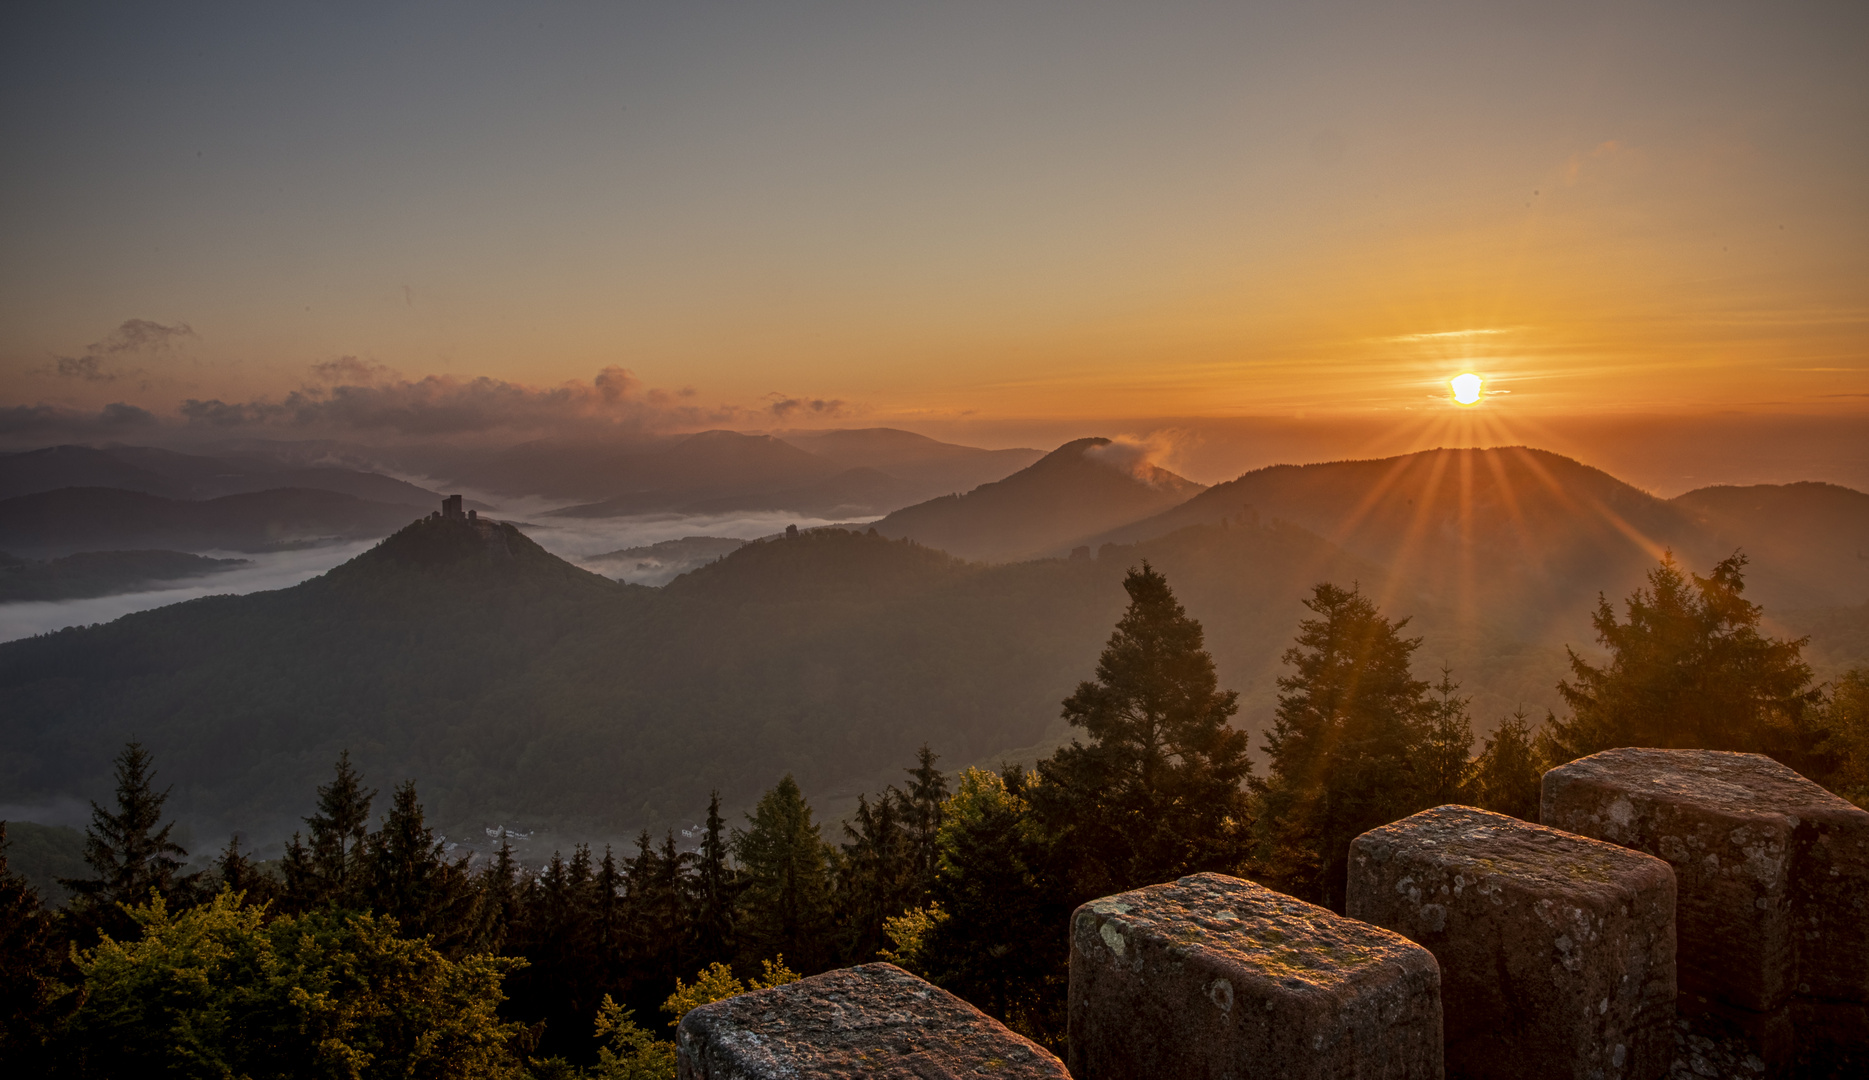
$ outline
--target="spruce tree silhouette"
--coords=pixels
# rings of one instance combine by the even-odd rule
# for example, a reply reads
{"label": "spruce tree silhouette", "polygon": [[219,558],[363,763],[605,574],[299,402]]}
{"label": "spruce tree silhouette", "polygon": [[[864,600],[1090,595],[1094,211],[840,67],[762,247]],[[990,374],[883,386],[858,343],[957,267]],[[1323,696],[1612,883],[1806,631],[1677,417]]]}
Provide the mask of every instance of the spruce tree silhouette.
{"label": "spruce tree silhouette", "polygon": [[376,792],[363,790],[361,778],[350,763],[347,749],[337,759],[333,781],[318,788],[318,810],[304,820],[310,832],[308,847],[295,831],[287,847],[283,863],[286,893],[292,906],[303,911],[323,906],[360,907],[367,903],[362,893],[370,808]]}
{"label": "spruce tree silhouette", "polygon": [[1081,899],[1159,882],[1202,870],[1236,871],[1248,851],[1249,804],[1241,783],[1250,773],[1247,735],[1227,725],[1237,708],[1237,692],[1219,690],[1212,657],[1205,651],[1202,624],[1187,616],[1164,577],[1146,562],[1125,577],[1130,602],[1098,661],[1095,681],[1085,681],[1062,704],[1063,717],[1086,734],[1037,765],[1043,782],[1033,789],[1033,803],[1063,857],[1071,890]]}
{"label": "spruce tree silhouette", "polygon": [[1476,804],[1482,808],[1536,822],[1539,816],[1543,767],[1535,745],[1535,732],[1521,708],[1510,717],[1503,719],[1498,729],[1486,739],[1481,753],[1476,761]]}
{"label": "spruce tree silhouette", "polygon": [[695,906],[696,959],[700,965],[732,961],[735,942],[734,912],[736,906],[733,870],[728,861],[728,839],[723,818],[720,813],[720,795],[717,789],[711,793],[704,834],[696,862],[696,873],[693,886]]}
{"label": "spruce tree silhouette", "polygon": [[762,796],[748,820],[749,828],[734,831],[733,849],[742,870],[744,884],[739,935],[748,963],[782,954],[789,964],[806,973],[820,970],[831,958],[823,940],[830,913],[829,850],[812,818],[812,812],[794,778],[789,774]]}
{"label": "spruce tree silhouette", "polygon": [[1800,654],[1808,639],[1783,641],[1759,633],[1761,609],[1743,598],[1745,555],[1737,554],[1719,562],[1708,577],[1684,573],[1669,552],[1648,576],[1648,588],[1637,588],[1625,601],[1626,622],[1601,595],[1592,621],[1599,641],[1611,656],[1600,666],[1568,649],[1572,678],[1557,685],[1571,714],[1568,718],[1547,717],[1539,747],[1550,766],[1610,748],[1628,746],[1763,752],[1809,771],[1806,714],[1822,701],[1821,689],[1811,686],[1812,671]]}
{"label": "spruce tree silhouette", "polygon": [[1421,809],[1421,779],[1413,761],[1436,709],[1427,697],[1428,683],[1412,678],[1410,660],[1421,639],[1400,636],[1409,619],[1390,621],[1362,593],[1322,582],[1304,604],[1319,617],[1302,621],[1296,643],[1282,657],[1293,673],[1278,679],[1280,693],[1273,726],[1264,743],[1271,760],[1268,778],[1253,784],[1260,802],[1258,865],[1262,874],[1287,892],[1342,912],[1349,843],[1356,835]]}
{"label": "spruce tree silhouette", "polygon": [[174,823],[161,824],[162,808],[170,793],[154,791],[151,757],[140,742],[131,741],[115,760],[116,808],[114,813],[92,801],[92,823],[87,828],[83,857],[96,877],[58,880],[74,894],[71,913],[78,926],[92,934],[100,931],[119,936],[131,930],[133,925],[118,906],[148,903],[152,891],[167,900],[192,901],[197,875],[178,876],[187,852],[169,838]]}
{"label": "spruce tree silhouette", "polygon": [[58,975],[65,948],[54,913],[46,908],[36,890],[26,879],[13,873],[9,865],[6,821],[0,821],[0,1065],[18,1076],[53,1075],[49,1041],[61,1019],[77,1001],[72,989],[62,985]]}

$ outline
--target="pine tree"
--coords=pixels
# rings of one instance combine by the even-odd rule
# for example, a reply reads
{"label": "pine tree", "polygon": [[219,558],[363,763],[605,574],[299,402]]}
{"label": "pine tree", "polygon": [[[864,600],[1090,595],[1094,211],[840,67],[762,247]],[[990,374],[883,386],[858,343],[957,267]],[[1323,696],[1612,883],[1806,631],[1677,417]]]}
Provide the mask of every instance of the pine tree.
{"label": "pine tree", "polygon": [[6,823],[0,820],[0,1070],[15,1076],[51,1075],[48,1040],[74,997],[58,978],[65,947],[54,914],[45,908],[34,886],[11,871],[8,861]]}
{"label": "pine tree", "polygon": [[216,863],[219,888],[243,894],[245,904],[256,905],[265,903],[273,899],[277,891],[277,883],[257,868],[248,857],[241,852],[238,833],[230,836]]}
{"label": "pine tree", "polygon": [[518,940],[523,929],[522,887],[520,881],[520,869],[513,857],[510,841],[502,833],[500,846],[481,872],[477,884],[481,917],[477,940],[478,950],[493,953],[502,953],[509,937]]}
{"label": "pine tree", "polygon": [[911,781],[907,792],[902,815],[911,855],[917,902],[925,898],[932,887],[939,859],[939,832],[943,819],[943,809],[949,794],[946,777],[935,765],[939,758],[926,743],[918,750],[916,767],[907,771]]}
{"label": "pine tree", "polygon": [[120,934],[133,930],[118,906],[147,903],[152,890],[167,900],[190,902],[197,875],[177,876],[187,852],[169,838],[173,823],[161,824],[162,807],[169,793],[154,791],[150,755],[139,742],[130,742],[115,760],[117,809],[114,814],[92,801],[93,821],[88,828],[83,857],[97,877],[59,880],[74,893],[73,914],[82,928]]}
{"label": "pine tree", "polygon": [[1540,812],[1542,768],[1536,748],[1533,728],[1521,708],[1511,717],[1503,719],[1498,729],[1487,738],[1477,762],[1475,781],[1478,805],[1482,808],[1536,822]]}
{"label": "pine tree", "polygon": [[913,803],[894,788],[879,794],[874,804],[862,794],[852,823],[846,823],[843,830],[848,840],[837,859],[838,905],[842,922],[839,951],[848,963],[870,962],[885,943],[884,922],[922,900],[909,830],[905,828],[900,818],[913,814]]}
{"label": "pine tree", "polygon": [[1036,809],[1070,859],[1070,887],[1081,898],[1169,880],[1199,870],[1235,870],[1247,853],[1249,805],[1241,784],[1250,772],[1247,736],[1227,725],[1237,708],[1237,693],[1218,689],[1213,660],[1204,649],[1201,623],[1188,617],[1163,576],[1145,562],[1123,582],[1131,602],[1098,660],[1095,682],[1083,682],[1063,704],[1063,717],[1089,737],[1088,744],[1075,740],[1038,766],[1043,783],[1035,791]]}
{"label": "pine tree", "polygon": [[1451,667],[1444,664],[1441,670],[1441,681],[1430,688],[1435,697],[1430,702],[1421,733],[1421,739],[1414,757],[1419,794],[1417,801],[1426,806],[1470,803],[1474,797],[1474,778],[1477,765],[1471,755],[1473,733],[1468,711],[1469,698],[1458,696],[1459,685],[1451,679]]}
{"label": "pine tree", "polygon": [[1764,752],[1804,765],[1805,713],[1821,702],[1821,690],[1811,687],[1812,672],[1800,655],[1808,639],[1781,641],[1759,633],[1761,609],[1743,598],[1745,556],[1735,554],[1716,565],[1710,577],[1683,574],[1670,552],[1625,603],[1626,621],[1621,621],[1602,595],[1592,621],[1599,641],[1611,655],[1600,667],[1568,649],[1572,677],[1557,686],[1572,714],[1568,719],[1548,719],[1539,747],[1553,765],[1606,749],[1625,746]]}
{"label": "pine tree", "polygon": [[543,870],[528,881],[524,897],[522,933],[508,943],[508,949],[526,958],[528,966],[516,972],[510,983],[513,1015],[538,1018],[543,1025],[538,1052],[541,1057],[569,1054],[583,1056],[589,1045],[588,1034],[603,991],[604,964],[593,948],[594,883],[589,848],[580,843],[568,861],[556,850]]}
{"label": "pine tree", "polygon": [[619,992],[628,982],[632,942],[626,898],[626,873],[607,843],[604,854],[597,866],[592,885],[593,910],[591,916],[592,951],[595,955],[598,981],[607,993]]}
{"label": "pine tree", "polygon": [[476,935],[475,892],[465,857],[453,864],[446,860],[443,847],[429,827],[413,781],[406,782],[395,789],[391,807],[378,830],[367,838],[361,873],[372,909],[395,919],[403,936],[431,938],[436,949],[453,959],[465,953]]}
{"label": "pine tree", "polygon": [[1056,1047],[1063,1033],[1063,1004],[1068,962],[1068,939],[1057,930],[1069,921],[1069,902],[1044,881],[1049,845],[1027,799],[1028,777],[1017,764],[999,774],[971,768],[963,773],[940,832],[940,856],[934,902],[926,917],[926,936],[914,947],[916,970],[1032,1039]]}
{"label": "pine tree", "polygon": [[653,934],[653,948],[647,958],[649,980],[660,985],[670,982],[690,966],[687,945],[690,933],[689,917],[685,902],[686,894],[685,871],[690,858],[680,852],[670,829],[650,866],[650,890],[641,909],[645,924]]}
{"label": "pine tree", "polygon": [[719,791],[715,789],[711,794],[707,818],[693,882],[694,898],[695,954],[698,965],[732,960],[735,946],[734,912],[736,905],[732,869],[728,862],[728,839],[720,809]]}
{"label": "pine tree", "polygon": [[284,862],[287,903],[301,911],[326,906],[354,907],[362,905],[370,808],[376,791],[365,791],[345,749],[337,759],[333,781],[318,788],[318,810],[313,816],[303,819],[309,830],[309,845],[295,832],[289,842]]}
{"label": "pine tree", "polygon": [[809,806],[791,774],[760,798],[746,830],[734,830],[733,848],[744,878],[739,935],[749,962],[782,954],[802,971],[819,971],[830,958],[823,939],[829,915],[828,846],[822,839]]}
{"label": "pine tree", "polygon": [[1283,655],[1293,674],[1281,677],[1274,725],[1264,744],[1270,759],[1270,776],[1253,784],[1260,802],[1259,867],[1262,877],[1295,895],[1342,911],[1349,842],[1360,833],[1420,810],[1418,776],[1413,760],[1425,718],[1433,714],[1426,683],[1412,678],[1409,660],[1421,641],[1400,636],[1409,619],[1390,622],[1361,592],[1322,583],[1304,604],[1319,617],[1302,621],[1296,644]]}
{"label": "pine tree", "polygon": [[1856,667],[1846,672],[1831,692],[1827,701],[1814,719],[1816,768],[1812,771],[1830,790],[1860,806],[1869,807],[1869,668]]}

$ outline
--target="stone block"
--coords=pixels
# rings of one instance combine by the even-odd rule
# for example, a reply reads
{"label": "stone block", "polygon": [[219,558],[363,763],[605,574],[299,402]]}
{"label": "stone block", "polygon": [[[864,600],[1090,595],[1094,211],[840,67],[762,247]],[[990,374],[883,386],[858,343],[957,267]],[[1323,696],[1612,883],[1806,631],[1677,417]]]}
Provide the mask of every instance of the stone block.
{"label": "stone block", "polygon": [[1348,915],[1397,932],[1432,951],[1440,966],[1448,1077],[1547,1080],[1658,1080],[1674,1057],[1675,967],[1675,877],[1666,862],[1637,852],[1479,809],[1449,804],[1362,834],[1351,843],[1346,903]]}
{"label": "stone block", "polygon": [[1677,880],[1678,972],[1685,1016],[1704,1001],[1775,1016],[1789,1005],[1813,1018],[1794,1025],[1801,1060],[1855,1059],[1869,1050],[1869,1029],[1848,1031],[1821,1019],[1869,1003],[1869,814],[1765,756],[1714,751],[1623,748],[1599,753],[1550,770],[1543,779],[1541,818],[1546,824],[1658,856],[1672,864]]}
{"label": "stone block", "polygon": [[1314,1077],[1355,1077],[1361,1080],[1437,1080],[1443,1075],[1442,1020],[1438,970],[1431,954],[1401,936],[1239,879],[1216,874],[1202,874],[1101,899],[1079,907],[1072,917],[1068,1029],[1070,1071],[1077,1080],[1123,1080],[1170,1077],[1188,1080],[1303,1080]]}
{"label": "stone block", "polygon": [[1869,1002],[1869,814],[1763,755],[1708,751],[1623,748],[1602,752],[1548,771],[1543,780],[1541,818],[1546,824],[1658,856],[1672,864],[1677,877],[1681,990],[1756,1011],[1772,1011],[1797,993],[1841,1001]]}
{"label": "stone block", "polygon": [[1029,1080],[1070,1080],[1060,1060],[960,999],[889,963],[875,963],[825,973],[775,988],[748,993],[696,1008],[683,1017],[677,1029],[677,1069],[679,1080],[777,1080],[781,1078],[918,1078],[1011,1077]]}

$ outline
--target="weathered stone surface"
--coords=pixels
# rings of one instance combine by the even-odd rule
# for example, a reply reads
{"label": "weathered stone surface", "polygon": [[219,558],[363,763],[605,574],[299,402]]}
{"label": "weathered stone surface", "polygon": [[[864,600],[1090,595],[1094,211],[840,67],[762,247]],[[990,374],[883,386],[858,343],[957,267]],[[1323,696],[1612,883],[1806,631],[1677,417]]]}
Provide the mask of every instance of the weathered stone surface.
{"label": "weathered stone surface", "polygon": [[1069,996],[1069,1065],[1076,1080],[1165,1078],[1249,1080],[1324,1077],[1397,1080],[1442,1077],[1442,1022],[1438,969],[1430,953],[1398,935],[1236,878],[1201,874],[1087,903],[1073,914]]}
{"label": "weathered stone surface", "polygon": [[1448,1077],[1586,1080],[1655,1080],[1666,1073],[1674,1052],[1675,970],[1675,877],[1665,862],[1638,852],[1470,807],[1449,804],[1360,835],[1351,845],[1346,908],[1349,915],[1395,931],[1431,950],[1440,965]]}
{"label": "weathered stone surface", "polygon": [[741,995],[694,1009],[681,1019],[677,1034],[679,1080],[776,1080],[780,1078],[894,1078],[932,1080],[981,1076],[1070,1080],[1059,1059],[952,995],[890,964],[877,963],[829,972],[775,988]]}
{"label": "weathered stone surface", "polygon": [[[1869,1003],[1869,815],[1766,756],[1713,751],[1623,748],[1599,753],[1549,771],[1544,776],[1541,817],[1546,824],[1656,855],[1672,864],[1677,878],[1678,969],[1684,1017],[1693,1017],[1703,1004],[1733,1006],[1774,1017],[1793,1002],[1798,1058],[1805,1061],[1856,1060],[1869,1053],[1869,1027],[1851,1032],[1820,1020]],[[1771,1046],[1757,1047],[1773,1070],[1783,1064]],[[1814,1019],[1796,1024],[1800,1010]]]}

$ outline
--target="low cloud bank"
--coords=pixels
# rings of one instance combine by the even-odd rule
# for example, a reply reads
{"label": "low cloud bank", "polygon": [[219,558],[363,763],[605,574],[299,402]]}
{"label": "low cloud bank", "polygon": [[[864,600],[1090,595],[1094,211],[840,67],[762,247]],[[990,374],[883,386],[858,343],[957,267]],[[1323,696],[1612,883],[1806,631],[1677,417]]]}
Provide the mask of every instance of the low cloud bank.
{"label": "low cloud bank", "polygon": [[[71,627],[109,622],[128,614],[213,595],[234,595],[285,588],[315,577],[367,550],[377,542],[369,540],[270,554],[233,553],[251,561],[253,565],[176,583],[174,587],[63,601],[27,601],[0,604],[0,641],[8,641]],[[212,555],[224,556],[231,553],[207,552]]]}
{"label": "low cloud bank", "polygon": [[190,425],[215,429],[283,428],[340,431],[412,437],[450,437],[504,430],[519,433],[591,434],[642,433],[719,423],[734,418],[736,410],[704,407],[691,402],[694,390],[668,391],[646,388],[633,373],[620,367],[606,367],[589,382],[572,381],[555,387],[536,387],[489,377],[463,379],[439,374],[411,380],[349,357],[316,366],[313,374],[330,382],[311,382],[280,399],[228,403],[220,399],[187,399],[179,411]]}
{"label": "low cloud bank", "polygon": [[[515,438],[594,439],[643,436],[719,427],[846,418],[861,411],[844,400],[771,393],[753,407],[702,404],[693,388],[670,390],[648,387],[632,372],[616,365],[602,369],[592,379],[542,387],[491,377],[463,378],[447,375],[407,377],[385,366],[352,356],[314,364],[304,384],[284,396],[231,401],[216,397],[188,397],[169,419],[129,402],[113,403],[94,413],[64,405],[44,403],[0,406],[0,438],[14,444],[117,439],[131,432],[162,428],[185,440],[205,436],[288,434],[299,439],[339,435],[379,440],[443,440],[505,434]],[[135,320],[82,356],[59,358],[59,373],[88,382],[109,381],[124,373],[112,366],[113,350],[146,350],[166,347],[168,337],[193,331]]]}

